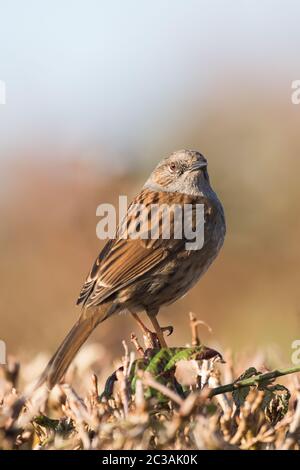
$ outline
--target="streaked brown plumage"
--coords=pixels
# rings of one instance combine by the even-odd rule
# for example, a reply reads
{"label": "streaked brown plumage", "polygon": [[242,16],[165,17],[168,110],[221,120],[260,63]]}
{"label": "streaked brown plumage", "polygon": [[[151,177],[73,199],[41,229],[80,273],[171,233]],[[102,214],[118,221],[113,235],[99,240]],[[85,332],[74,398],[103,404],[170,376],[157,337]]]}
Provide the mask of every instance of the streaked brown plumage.
{"label": "streaked brown plumage", "polygon": [[129,206],[127,215],[128,229],[138,223],[140,233],[151,230],[147,220],[141,225],[135,204],[143,204],[147,209],[153,204],[172,206],[174,204],[191,204],[194,210],[195,204],[205,204],[204,246],[199,250],[186,250],[186,238],[178,239],[174,238],[174,218],[172,222],[170,239],[155,238],[142,239],[120,238],[120,228],[115,239],[109,240],[95,262],[80,293],[77,303],[83,306],[81,316],[49,363],[39,382],[46,381],[49,387],[53,387],[62,377],[79,348],[98,324],[110,316],[126,309],[135,315],[144,311],[152,321],[158,335],[161,344],[164,344],[162,333],[155,318],[161,306],[171,303],[182,296],[194,285],[216,257],[223,243],[225,232],[225,220],[222,206],[210,185],[206,167],[206,161],[200,153],[194,151],[182,150],[161,161],[153,172],[140,193]]}

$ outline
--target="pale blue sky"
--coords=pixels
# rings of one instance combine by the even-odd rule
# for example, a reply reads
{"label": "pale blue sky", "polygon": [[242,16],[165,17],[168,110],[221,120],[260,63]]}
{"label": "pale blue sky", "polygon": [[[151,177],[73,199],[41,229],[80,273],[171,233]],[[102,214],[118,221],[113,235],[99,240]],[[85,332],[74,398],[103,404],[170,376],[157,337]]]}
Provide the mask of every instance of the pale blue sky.
{"label": "pale blue sky", "polygon": [[292,80],[300,77],[300,2],[296,0],[180,0],[47,0],[0,0],[0,79],[6,82],[8,104],[0,106],[0,151],[3,159],[11,148],[21,148],[44,138],[62,148],[81,148],[92,153],[96,142],[105,146],[111,154],[120,154],[124,148],[138,152],[166,128],[172,128],[172,120],[187,101],[209,96],[222,80],[223,74],[229,77],[232,69],[233,86],[239,72],[258,81],[268,90],[268,83],[283,88]]}

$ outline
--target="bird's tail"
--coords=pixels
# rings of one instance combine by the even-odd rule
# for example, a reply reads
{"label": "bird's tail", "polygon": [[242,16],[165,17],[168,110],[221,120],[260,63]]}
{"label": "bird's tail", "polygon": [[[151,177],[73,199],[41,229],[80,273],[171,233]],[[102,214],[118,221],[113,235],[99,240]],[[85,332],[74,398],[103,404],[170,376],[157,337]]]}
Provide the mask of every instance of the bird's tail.
{"label": "bird's tail", "polygon": [[77,321],[63,341],[59,348],[50,360],[44,371],[40,377],[35,387],[35,390],[45,382],[50,389],[61,380],[62,377],[66,372],[70,364],[80,348],[90,335],[97,325],[108,317],[108,308],[99,308],[94,312],[88,316],[82,314],[78,321]]}

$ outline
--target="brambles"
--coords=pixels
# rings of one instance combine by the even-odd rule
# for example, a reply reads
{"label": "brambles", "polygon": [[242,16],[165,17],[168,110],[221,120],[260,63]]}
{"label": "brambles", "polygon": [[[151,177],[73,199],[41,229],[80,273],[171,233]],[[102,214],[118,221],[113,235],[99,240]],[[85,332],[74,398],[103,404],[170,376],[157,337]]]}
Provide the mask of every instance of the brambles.
{"label": "brambles", "polygon": [[[276,377],[296,370],[277,371],[260,373],[253,367],[249,368],[242,374],[236,374],[237,365],[229,358],[225,364],[220,353],[201,344],[197,331],[198,322],[192,315],[191,322],[193,341],[190,348],[171,348],[167,350],[143,350],[134,334],[132,340],[138,354],[129,351],[128,346],[124,343],[125,353],[119,368],[106,380],[108,373],[93,375],[90,382],[90,365],[86,362],[86,369],[80,371],[81,390],[79,395],[68,383],[57,386],[50,394],[42,387],[27,400],[25,408],[21,393],[17,391],[19,374],[22,376],[22,364],[20,370],[12,361],[7,369],[3,368],[0,378],[0,449],[173,449],[300,449],[300,395],[296,374],[288,376],[287,386],[272,383]],[[77,372],[73,368],[73,376],[68,382],[76,382]],[[90,362],[94,360],[94,352]],[[221,385],[229,381],[229,385]]]}

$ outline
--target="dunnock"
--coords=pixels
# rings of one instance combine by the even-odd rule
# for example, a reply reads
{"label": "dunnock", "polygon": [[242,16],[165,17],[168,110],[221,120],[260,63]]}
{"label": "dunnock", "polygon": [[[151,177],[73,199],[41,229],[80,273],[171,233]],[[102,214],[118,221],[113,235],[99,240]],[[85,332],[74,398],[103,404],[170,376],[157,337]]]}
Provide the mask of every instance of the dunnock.
{"label": "dunnock", "polygon": [[[68,334],[42,374],[39,383],[46,382],[51,389],[61,378],[79,349],[97,325],[112,315],[126,309],[132,314],[145,332],[146,328],[138,316],[139,312],[146,312],[156,332],[159,346],[166,347],[163,332],[158,323],[156,317],[161,306],[172,303],[186,293],[206,271],[217,255],[223,243],[225,234],[225,220],[222,206],[216,194],[211,187],[207,171],[207,160],[197,151],[181,150],[162,160],[153,171],[141,191],[128,208],[125,227],[130,230],[134,226],[139,233],[148,233],[149,237],[124,237],[119,228],[115,238],[108,241],[96,260],[81,290],[77,304],[82,304],[82,312],[79,319]],[[204,207],[204,241],[201,249],[187,249],[187,240],[182,230],[181,237],[175,236],[175,215],[171,216],[170,238],[151,237],[151,226],[153,222],[150,216],[152,206],[161,207],[183,207],[188,203],[194,212],[197,205]],[[146,216],[141,224],[140,205],[146,209]],[[195,217],[192,217],[190,224],[195,228]],[[184,217],[183,210],[180,217]]]}

